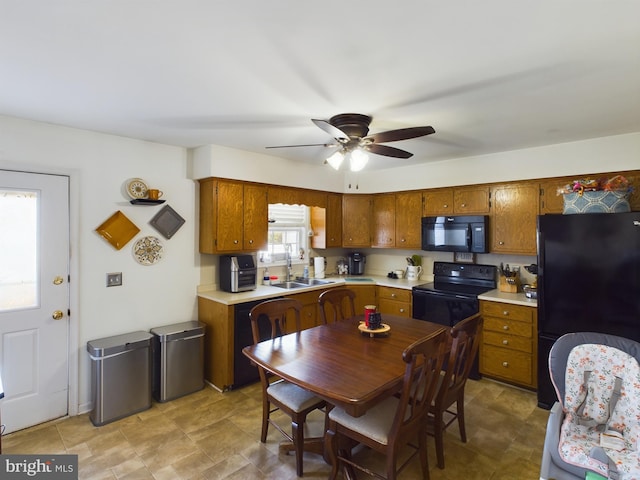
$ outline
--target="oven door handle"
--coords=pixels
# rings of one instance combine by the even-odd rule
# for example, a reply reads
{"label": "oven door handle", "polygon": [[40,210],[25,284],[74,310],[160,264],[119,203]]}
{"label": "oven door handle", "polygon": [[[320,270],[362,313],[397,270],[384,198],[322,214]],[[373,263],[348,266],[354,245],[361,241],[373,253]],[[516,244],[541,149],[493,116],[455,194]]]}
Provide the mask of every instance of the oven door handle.
{"label": "oven door handle", "polygon": [[444,292],[429,290],[430,291],[418,290],[413,290],[413,295],[424,296],[436,296],[440,297],[453,298],[465,300],[474,300],[478,297],[473,296],[457,294],[452,292]]}

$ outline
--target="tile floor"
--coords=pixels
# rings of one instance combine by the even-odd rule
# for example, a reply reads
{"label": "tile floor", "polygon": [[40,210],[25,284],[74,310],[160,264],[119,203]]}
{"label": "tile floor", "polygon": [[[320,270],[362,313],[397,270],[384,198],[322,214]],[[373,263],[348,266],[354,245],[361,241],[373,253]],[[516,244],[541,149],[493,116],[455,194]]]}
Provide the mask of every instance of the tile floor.
{"label": "tile floor", "polygon": [[[2,443],[3,453],[36,454],[77,454],[79,458],[79,478],[83,480],[114,479],[229,479],[263,479],[284,480],[296,478],[294,457],[278,454],[278,445],[283,437],[271,427],[267,443],[260,444],[261,395],[258,383],[235,391],[221,393],[208,387],[201,391],[166,403],[154,403],[151,409],[101,427],[94,427],[86,414],[51,422],[5,436]],[[466,393],[466,412],[468,443],[460,442],[456,422],[447,429],[445,441],[445,470],[437,469],[433,440],[428,443],[431,480],[507,480],[538,480],[541,453],[548,412],[537,407],[535,394],[484,379],[468,382]],[[326,478],[330,469],[320,456],[305,453],[305,478],[315,479]],[[418,462],[416,458],[399,477],[406,479],[420,478]],[[311,435],[322,433],[323,419],[321,414],[313,417],[309,425]],[[381,458],[367,449],[360,454],[369,465],[381,465]]]}

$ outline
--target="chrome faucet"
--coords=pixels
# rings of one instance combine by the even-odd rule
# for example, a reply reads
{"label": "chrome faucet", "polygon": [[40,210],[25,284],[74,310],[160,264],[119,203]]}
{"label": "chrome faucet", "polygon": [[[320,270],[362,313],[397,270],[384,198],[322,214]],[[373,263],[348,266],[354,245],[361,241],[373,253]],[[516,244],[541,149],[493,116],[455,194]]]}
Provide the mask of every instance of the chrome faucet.
{"label": "chrome faucet", "polygon": [[292,277],[292,271],[291,250],[291,244],[286,244],[285,248],[286,262],[286,280],[287,282],[291,281]]}

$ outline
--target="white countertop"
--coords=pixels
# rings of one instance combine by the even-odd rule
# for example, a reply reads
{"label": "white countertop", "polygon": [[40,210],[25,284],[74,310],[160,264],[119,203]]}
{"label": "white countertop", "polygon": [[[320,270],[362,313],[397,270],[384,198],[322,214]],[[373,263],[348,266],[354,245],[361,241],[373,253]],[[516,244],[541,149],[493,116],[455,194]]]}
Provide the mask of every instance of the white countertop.
{"label": "white countertop", "polygon": [[[227,305],[232,305],[259,300],[323,289],[338,285],[374,285],[411,290],[413,286],[428,283],[428,279],[411,280],[403,279],[393,279],[386,276],[378,275],[348,276],[334,276],[328,276],[324,279],[333,283],[290,289],[284,289],[277,287],[260,285],[254,290],[244,292],[232,293],[217,290],[213,287],[202,287],[197,296]],[[537,300],[528,298],[522,293],[507,293],[495,289],[479,295],[478,299],[482,300],[514,304],[537,308]]]}
{"label": "white countertop", "polygon": [[478,296],[478,300],[482,300],[506,303],[532,307],[537,307],[537,299],[528,299],[524,293],[515,293],[501,292],[498,288],[487,292]]}
{"label": "white countertop", "polygon": [[284,289],[277,287],[260,285],[254,290],[244,292],[232,293],[216,290],[213,286],[209,288],[205,287],[201,287],[198,292],[198,296],[210,300],[227,305],[232,305],[259,300],[264,300],[281,296],[302,293],[310,291],[323,289],[337,285],[375,285],[406,289],[411,290],[413,286],[429,282],[425,279],[414,280],[400,279],[392,279],[385,276],[372,275],[354,276],[336,276],[328,276],[324,279],[333,283],[292,289]]}

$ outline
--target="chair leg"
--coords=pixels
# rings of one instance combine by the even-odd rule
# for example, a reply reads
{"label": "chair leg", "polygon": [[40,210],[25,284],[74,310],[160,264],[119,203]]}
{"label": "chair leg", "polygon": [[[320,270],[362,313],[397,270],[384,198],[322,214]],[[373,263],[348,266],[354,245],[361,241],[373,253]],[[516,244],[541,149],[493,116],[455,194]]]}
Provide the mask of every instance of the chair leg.
{"label": "chair leg", "polygon": [[423,480],[429,480],[430,478],[429,467],[428,462],[427,439],[428,435],[426,430],[418,432],[418,440],[419,456],[421,464],[421,468],[423,475]]}
{"label": "chair leg", "polygon": [[297,476],[302,478],[303,474],[303,461],[304,439],[304,419],[296,419],[292,421],[292,436],[294,448],[295,449],[296,467]]}
{"label": "chair leg", "polygon": [[266,444],[266,441],[268,430],[270,414],[270,407],[271,409],[270,403],[267,399],[263,399],[262,425],[261,436],[261,442]]}
{"label": "chair leg", "polygon": [[444,443],[443,439],[444,435],[444,429],[443,412],[437,412],[434,417],[433,421],[435,444],[436,442],[436,448],[437,464],[440,469],[445,469],[444,452]]}
{"label": "chair leg", "polygon": [[329,463],[332,465],[332,469],[329,475],[329,480],[336,480],[339,470],[339,462],[337,456],[338,444],[337,440],[337,436],[333,428],[328,428],[325,433],[325,454]]}
{"label": "chair leg", "polygon": [[456,405],[457,411],[457,418],[461,440],[464,444],[467,442],[465,425],[464,408],[464,391],[461,391],[458,397]]}

